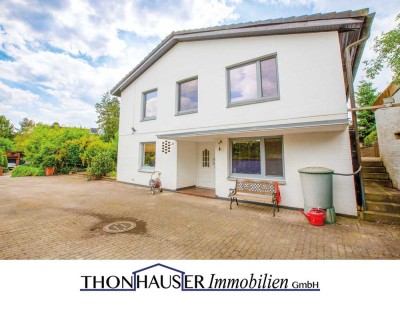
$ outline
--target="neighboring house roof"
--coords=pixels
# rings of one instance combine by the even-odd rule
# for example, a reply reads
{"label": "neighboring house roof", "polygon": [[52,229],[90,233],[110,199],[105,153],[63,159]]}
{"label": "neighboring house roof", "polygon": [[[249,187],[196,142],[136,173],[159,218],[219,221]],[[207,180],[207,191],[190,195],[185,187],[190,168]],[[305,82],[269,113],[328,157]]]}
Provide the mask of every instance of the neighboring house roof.
{"label": "neighboring house roof", "polygon": [[383,101],[384,98],[387,98],[393,96],[400,88],[400,84],[397,84],[391,83],[378,97],[373,104],[373,106],[382,105],[384,104]]}
{"label": "neighboring house roof", "polygon": [[[233,38],[304,33],[334,31],[338,31],[342,54],[342,60],[344,63],[344,50],[350,44],[369,34],[371,26],[375,13],[369,14],[369,9],[363,9],[354,11],[335,12],[323,14],[319,13],[317,14],[294,17],[265,20],[261,21],[235,24],[206,28],[173,32],[168,36],[151,52],[111,90],[111,95],[120,96],[122,91],[126,88],[136,79],[174,46],[179,42]],[[365,44],[363,43],[354,50],[352,50],[352,58],[353,74],[355,77]]]}

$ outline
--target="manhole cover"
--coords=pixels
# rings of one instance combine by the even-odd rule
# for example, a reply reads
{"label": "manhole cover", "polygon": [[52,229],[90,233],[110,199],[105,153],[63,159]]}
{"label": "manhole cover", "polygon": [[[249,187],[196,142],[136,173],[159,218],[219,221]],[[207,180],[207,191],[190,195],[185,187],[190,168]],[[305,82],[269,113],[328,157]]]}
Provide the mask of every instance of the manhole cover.
{"label": "manhole cover", "polygon": [[115,222],[108,224],[105,226],[103,228],[104,231],[110,233],[119,233],[129,231],[135,228],[136,227],[136,223],[128,221],[121,221],[119,222]]}

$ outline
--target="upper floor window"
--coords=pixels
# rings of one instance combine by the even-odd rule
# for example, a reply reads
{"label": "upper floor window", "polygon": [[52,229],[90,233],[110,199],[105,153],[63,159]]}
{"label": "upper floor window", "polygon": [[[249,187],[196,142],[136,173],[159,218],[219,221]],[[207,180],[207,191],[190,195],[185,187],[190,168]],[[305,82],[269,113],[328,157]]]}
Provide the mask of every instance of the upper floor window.
{"label": "upper floor window", "polygon": [[228,77],[228,105],[239,105],[249,103],[253,103],[266,100],[279,99],[279,91],[277,69],[277,63],[276,56],[270,56],[242,64],[233,66],[227,69]]}
{"label": "upper floor window", "polygon": [[143,94],[143,103],[142,120],[149,120],[156,119],[157,103],[157,89],[146,92],[144,93]]}
{"label": "upper floor window", "polygon": [[181,114],[192,113],[197,112],[198,108],[198,78],[193,78],[178,83],[178,97],[177,114]]}

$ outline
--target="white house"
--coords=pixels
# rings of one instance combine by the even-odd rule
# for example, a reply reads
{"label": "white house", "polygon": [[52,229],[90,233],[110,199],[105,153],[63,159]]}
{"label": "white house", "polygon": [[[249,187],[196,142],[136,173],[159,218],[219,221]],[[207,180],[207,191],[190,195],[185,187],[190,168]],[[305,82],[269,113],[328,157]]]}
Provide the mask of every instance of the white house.
{"label": "white house", "polygon": [[[112,89],[112,94],[121,97],[118,164],[118,181],[147,186],[152,171],[161,170],[163,187],[173,190],[194,186],[213,188],[218,197],[226,197],[236,178],[250,178],[279,181],[283,206],[301,208],[304,204],[298,169],[309,166],[323,166],[342,173],[353,173],[349,138],[344,59],[344,51],[347,46],[365,36],[369,31],[373,16],[365,10],[278,19],[185,31],[172,33]],[[334,206],[337,213],[356,215],[356,198],[353,178],[334,176]],[[355,75],[364,47],[360,46],[352,51],[352,64]]]}

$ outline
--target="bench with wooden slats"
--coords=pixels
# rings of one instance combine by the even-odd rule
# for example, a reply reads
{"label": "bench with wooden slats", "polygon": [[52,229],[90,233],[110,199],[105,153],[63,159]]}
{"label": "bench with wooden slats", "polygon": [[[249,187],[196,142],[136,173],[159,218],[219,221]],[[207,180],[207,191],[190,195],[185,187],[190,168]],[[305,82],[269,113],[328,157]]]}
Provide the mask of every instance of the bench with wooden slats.
{"label": "bench with wooden slats", "polygon": [[241,179],[237,179],[236,182],[235,188],[230,190],[229,196],[230,200],[230,209],[232,209],[232,203],[235,201],[237,205],[239,205],[238,200],[243,200],[257,202],[266,204],[271,203],[273,204],[273,216],[275,216],[275,211],[277,207],[279,212],[279,206],[277,198],[277,194],[274,183],[275,182],[259,180]]}

